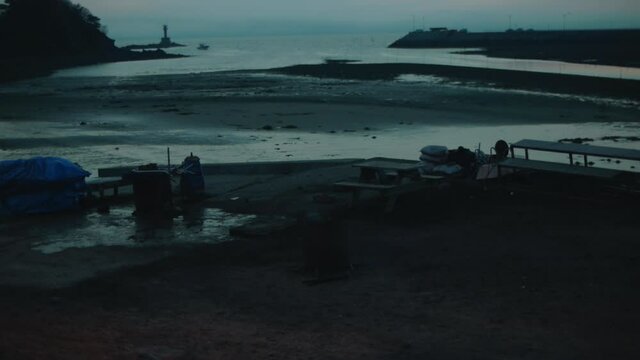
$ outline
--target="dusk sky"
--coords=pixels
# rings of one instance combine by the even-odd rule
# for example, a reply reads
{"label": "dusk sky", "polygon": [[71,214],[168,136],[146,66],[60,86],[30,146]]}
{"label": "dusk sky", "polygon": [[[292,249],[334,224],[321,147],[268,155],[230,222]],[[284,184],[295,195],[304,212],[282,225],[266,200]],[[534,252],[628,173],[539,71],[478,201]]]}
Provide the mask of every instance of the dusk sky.
{"label": "dusk sky", "polygon": [[617,28],[640,27],[640,0],[385,0],[326,0],[318,1],[282,0],[235,0],[231,1],[207,0],[75,0],[91,10],[108,27],[110,36],[116,38],[155,36],[163,23],[169,23],[173,35],[211,35],[228,36],[239,35],[333,33],[404,32],[416,27],[446,26],[453,28],[466,28],[471,31],[504,30],[509,27],[509,16],[513,27],[541,29],[561,29],[564,21],[568,29],[591,28]]}

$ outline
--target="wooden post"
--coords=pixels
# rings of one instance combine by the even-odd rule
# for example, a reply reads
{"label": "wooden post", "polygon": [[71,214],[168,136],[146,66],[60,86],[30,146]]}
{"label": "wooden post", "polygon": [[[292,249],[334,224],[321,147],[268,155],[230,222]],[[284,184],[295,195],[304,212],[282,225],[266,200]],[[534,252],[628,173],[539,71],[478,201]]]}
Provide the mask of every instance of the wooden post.
{"label": "wooden post", "polygon": [[170,149],[171,148],[167,147],[167,163],[168,161],[167,171],[171,171],[170,156]]}
{"label": "wooden post", "polygon": [[394,209],[397,201],[397,195],[392,195],[388,197],[387,197],[384,211],[385,213],[389,213],[393,212]]}
{"label": "wooden post", "polygon": [[571,153],[569,153],[570,165],[573,165],[573,154]]}

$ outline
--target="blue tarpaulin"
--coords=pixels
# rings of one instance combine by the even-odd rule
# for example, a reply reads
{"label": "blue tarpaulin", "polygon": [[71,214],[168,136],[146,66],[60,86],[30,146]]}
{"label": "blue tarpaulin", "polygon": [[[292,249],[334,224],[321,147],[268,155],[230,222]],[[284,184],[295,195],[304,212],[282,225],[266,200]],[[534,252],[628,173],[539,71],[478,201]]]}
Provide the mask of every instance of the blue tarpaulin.
{"label": "blue tarpaulin", "polygon": [[36,157],[32,159],[0,161],[0,215],[11,215],[45,213],[72,209],[78,207],[80,200],[86,193],[85,178],[91,175],[79,166],[65,159],[53,157]]}

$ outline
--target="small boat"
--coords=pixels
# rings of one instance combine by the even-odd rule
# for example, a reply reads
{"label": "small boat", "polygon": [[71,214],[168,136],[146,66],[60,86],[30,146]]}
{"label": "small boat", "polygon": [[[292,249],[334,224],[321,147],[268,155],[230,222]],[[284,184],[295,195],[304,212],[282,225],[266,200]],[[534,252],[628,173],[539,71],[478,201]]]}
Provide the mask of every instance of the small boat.
{"label": "small boat", "polygon": [[207,50],[209,49],[209,45],[202,43],[200,43],[197,49],[200,50]]}

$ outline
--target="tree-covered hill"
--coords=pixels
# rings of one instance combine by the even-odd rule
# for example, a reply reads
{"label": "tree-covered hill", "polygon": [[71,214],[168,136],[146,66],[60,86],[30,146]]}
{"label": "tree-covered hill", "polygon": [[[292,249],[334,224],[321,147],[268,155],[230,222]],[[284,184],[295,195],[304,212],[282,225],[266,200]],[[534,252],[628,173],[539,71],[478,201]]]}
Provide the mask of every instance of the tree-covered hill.
{"label": "tree-covered hill", "polygon": [[116,49],[114,41],[110,39],[101,31],[100,19],[95,16],[88,10],[80,5],[74,4],[67,0],[4,0],[7,6],[0,18],[0,43],[2,47],[1,57],[5,58],[42,55],[47,56],[64,56],[82,54],[108,54]]}
{"label": "tree-covered hill", "polygon": [[175,57],[161,51],[147,52],[133,52],[117,48],[112,40],[104,32],[100,20],[84,7],[66,0],[5,0],[0,9],[0,82],[45,74],[59,68],[105,62],[122,61]]}

